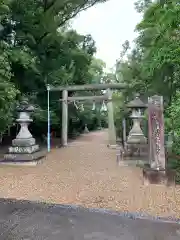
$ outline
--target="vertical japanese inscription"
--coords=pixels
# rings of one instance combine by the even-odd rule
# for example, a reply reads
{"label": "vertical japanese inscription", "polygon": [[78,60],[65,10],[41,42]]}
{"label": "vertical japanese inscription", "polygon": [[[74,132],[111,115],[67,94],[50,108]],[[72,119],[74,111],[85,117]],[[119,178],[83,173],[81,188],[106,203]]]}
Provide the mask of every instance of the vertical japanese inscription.
{"label": "vertical japanese inscription", "polygon": [[149,99],[148,103],[149,123],[149,131],[150,151],[150,160],[151,166],[152,168],[161,169],[165,169],[165,158],[164,139],[164,126],[163,107],[163,97],[161,96],[154,96],[150,98]]}

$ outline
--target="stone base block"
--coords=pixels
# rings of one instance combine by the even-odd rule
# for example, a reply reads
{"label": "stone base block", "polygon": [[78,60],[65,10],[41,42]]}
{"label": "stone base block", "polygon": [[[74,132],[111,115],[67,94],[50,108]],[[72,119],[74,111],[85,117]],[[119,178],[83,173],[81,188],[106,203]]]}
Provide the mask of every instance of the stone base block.
{"label": "stone base block", "polygon": [[30,162],[37,161],[45,157],[46,155],[46,151],[40,151],[30,154],[21,154],[15,153],[17,154],[12,153],[12,154],[9,153],[4,155],[4,160],[0,162],[1,163],[11,163],[9,162],[14,163],[19,163],[26,162],[26,163]]}
{"label": "stone base block", "polygon": [[20,138],[18,139],[19,138],[15,139],[12,141],[12,146],[18,147],[16,146],[25,147],[32,146],[36,144],[36,142],[34,138],[30,138],[24,139]]}
{"label": "stone base block", "polygon": [[39,160],[30,161],[26,162],[28,161],[13,162],[9,161],[0,161],[0,168],[1,166],[10,167],[33,167],[38,165],[42,163],[43,161],[43,159],[37,159]]}
{"label": "stone base block", "polygon": [[147,165],[148,163],[148,161],[138,159],[134,159],[133,160],[131,159],[126,160],[128,159],[122,159],[124,160],[117,161],[118,165],[124,167],[132,166],[137,167],[143,167]]}
{"label": "stone base block", "polygon": [[34,145],[32,146],[22,147],[18,146],[20,147],[16,146],[18,147],[13,146],[9,147],[8,152],[10,154],[18,154],[16,153],[21,154],[31,154],[38,151],[39,149],[39,145]]}
{"label": "stone base block", "polygon": [[118,145],[114,144],[115,145],[109,144],[106,146],[111,149],[117,149]]}
{"label": "stone base block", "polygon": [[151,184],[155,184],[160,185],[158,184],[163,184],[167,186],[170,186],[175,185],[175,180],[176,174],[175,170],[167,169],[158,170],[146,167],[143,170],[143,176],[144,184],[147,185]]}

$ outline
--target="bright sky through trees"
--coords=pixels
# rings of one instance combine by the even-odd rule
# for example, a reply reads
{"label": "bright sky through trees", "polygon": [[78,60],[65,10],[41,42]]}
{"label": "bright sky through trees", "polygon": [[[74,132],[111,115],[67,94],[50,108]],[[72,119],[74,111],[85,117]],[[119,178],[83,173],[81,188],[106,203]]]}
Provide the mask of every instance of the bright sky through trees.
{"label": "bright sky through trees", "polygon": [[132,42],[136,35],[134,31],[136,24],[141,20],[141,16],[136,11],[134,8],[134,0],[110,0],[106,3],[97,5],[80,14],[73,22],[73,26],[79,33],[84,34],[91,34],[96,42],[97,50],[97,57],[103,59],[106,63],[108,68],[112,67],[115,63],[116,60],[119,56],[121,50],[121,46],[126,39]]}

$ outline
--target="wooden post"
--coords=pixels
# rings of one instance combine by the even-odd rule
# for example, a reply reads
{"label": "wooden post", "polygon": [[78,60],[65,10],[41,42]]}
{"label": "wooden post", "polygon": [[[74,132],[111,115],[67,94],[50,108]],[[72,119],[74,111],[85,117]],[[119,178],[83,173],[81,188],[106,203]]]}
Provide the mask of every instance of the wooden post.
{"label": "wooden post", "polygon": [[68,104],[67,100],[68,96],[68,92],[67,90],[63,90],[62,95],[63,99],[62,104],[62,146],[65,146],[63,147],[67,146],[68,132]]}
{"label": "wooden post", "polygon": [[[109,144],[110,148],[112,145],[112,147],[116,146],[116,135],[115,131],[114,118],[113,106],[113,102],[112,101],[108,101],[107,105],[108,113],[108,130]],[[112,93],[111,89],[107,89],[108,96],[109,100],[112,99]]]}

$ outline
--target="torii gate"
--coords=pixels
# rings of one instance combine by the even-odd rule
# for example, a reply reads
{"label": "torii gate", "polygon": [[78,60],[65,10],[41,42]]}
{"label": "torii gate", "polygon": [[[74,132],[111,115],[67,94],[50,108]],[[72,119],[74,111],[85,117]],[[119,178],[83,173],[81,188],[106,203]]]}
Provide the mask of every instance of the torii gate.
{"label": "torii gate", "polygon": [[[75,85],[63,86],[55,87],[48,85],[47,84],[48,98],[48,118],[50,121],[49,110],[49,92],[52,91],[62,91],[62,99],[59,100],[62,101],[62,146],[67,146],[68,138],[68,102],[71,101],[88,101],[103,100],[107,101],[108,119],[108,130],[109,146],[115,146],[116,144],[116,135],[114,121],[114,116],[112,98],[112,90],[115,89],[124,89],[127,87],[126,84],[120,83],[112,83],[108,84],[95,84]],[[98,96],[82,96],[68,97],[68,91],[87,91],[89,90],[107,90],[107,94]],[[50,151],[50,132],[49,130],[48,132],[49,136],[48,137],[48,151]],[[48,120],[48,129],[50,130],[50,124]]]}

